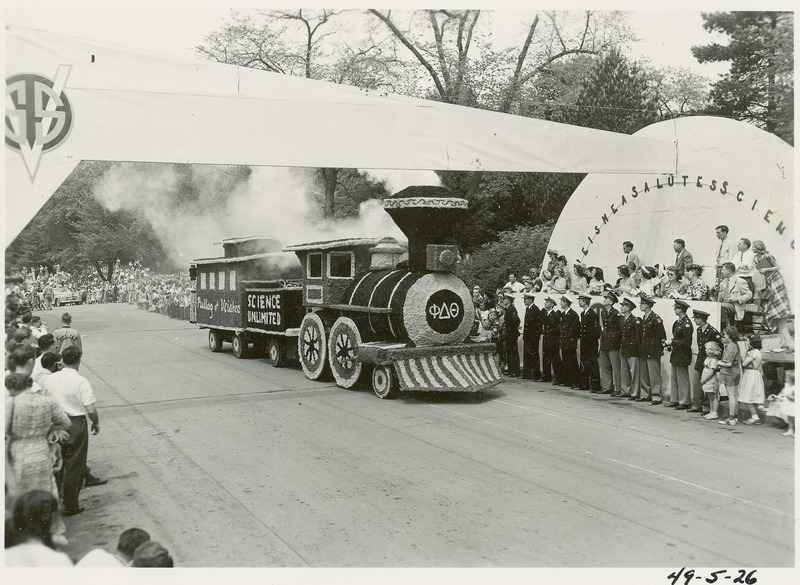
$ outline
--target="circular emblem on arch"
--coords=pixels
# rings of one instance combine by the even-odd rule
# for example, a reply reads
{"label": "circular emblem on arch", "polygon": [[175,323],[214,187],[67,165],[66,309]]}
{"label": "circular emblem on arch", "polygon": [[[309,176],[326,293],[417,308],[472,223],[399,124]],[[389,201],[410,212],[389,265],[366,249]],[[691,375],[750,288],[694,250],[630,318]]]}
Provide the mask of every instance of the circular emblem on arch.
{"label": "circular emblem on arch", "polygon": [[456,330],[463,320],[464,310],[463,302],[458,294],[451,290],[443,289],[432,294],[428,300],[426,308],[426,319],[429,326],[438,333],[447,334]]}
{"label": "circular emblem on arch", "polygon": [[71,103],[64,90],[69,71],[69,67],[59,67],[55,81],[39,74],[27,73],[10,76],[6,80],[5,144],[16,150],[31,150],[40,146],[43,153],[58,147],[69,134],[73,124],[73,112]]}

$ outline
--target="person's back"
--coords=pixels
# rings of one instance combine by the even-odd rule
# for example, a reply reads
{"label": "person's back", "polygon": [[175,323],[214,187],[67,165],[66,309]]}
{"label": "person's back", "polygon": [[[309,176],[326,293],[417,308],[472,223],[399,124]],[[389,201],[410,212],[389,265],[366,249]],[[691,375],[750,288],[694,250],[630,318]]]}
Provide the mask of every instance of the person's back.
{"label": "person's back", "polygon": [[63,354],[66,347],[77,347],[82,353],[82,343],[79,332],[71,326],[72,318],[69,313],[63,313],[61,327],[53,332],[55,343],[55,349],[57,353]]}

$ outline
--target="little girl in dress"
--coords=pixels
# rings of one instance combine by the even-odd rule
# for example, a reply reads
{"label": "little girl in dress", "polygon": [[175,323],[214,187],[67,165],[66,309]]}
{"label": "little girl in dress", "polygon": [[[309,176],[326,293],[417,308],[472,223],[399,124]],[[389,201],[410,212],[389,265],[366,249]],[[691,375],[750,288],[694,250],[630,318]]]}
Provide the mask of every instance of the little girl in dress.
{"label": "little girl in dress", "polygon": [[739,389],[739,402],[750,411],[750,419],[743,420],[744,424],[753,425],[761,424],[757,409],[757,406],[763,403],[765,399],[765,395],[763,379],[760,369],[762,359],[760,350],[762,346],[761,338],[754,333],[746,339],[748,349],[742,359],[742,374]]}
{"label": "little girl in dress", "polygon": [[706,358],[703,365],[703,370],[701,374],[701,382],[703,391],[709,400],[710,410],[708,414],[703,415],[703,419],[714,420],[719,418],[718,412],[719,400],[719,382],[717,373],[719,369],[718,365],[718,361],[721,356],[721,349],[716,342],[711,341],[705,344]]}

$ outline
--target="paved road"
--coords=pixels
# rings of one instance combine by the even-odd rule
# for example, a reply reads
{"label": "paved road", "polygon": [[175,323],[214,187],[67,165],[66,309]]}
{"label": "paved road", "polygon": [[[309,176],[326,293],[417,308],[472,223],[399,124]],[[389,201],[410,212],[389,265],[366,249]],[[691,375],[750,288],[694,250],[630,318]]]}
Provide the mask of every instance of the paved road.
{"label": "paved road", "polygon": [[[368,389],[348,390],[306,380],[299,369],[274,369],[262,359],[235,360],[229,350],[213,355],[206,346],[206,333],[191,325],[121,304],[81,306],[70,309],[86,350],[81,372],[95,385],[102,434],[91,438],[89,456],[93,471],[111,480],[108,485],[84,489],[82,500],[88,511],[67,520],[72,541],[68,552],[76,559],[94,546],[113,547],[121,530],[140,525],[170,549],[181,566],[342,567],[682,567],[788,567],[794,564],[794,442],[770,427],[724,427],[687,413],[516,380],[507,381],[481,396],[419,394],[381,402]],[[53,330],[60,311],[43,316]]]}

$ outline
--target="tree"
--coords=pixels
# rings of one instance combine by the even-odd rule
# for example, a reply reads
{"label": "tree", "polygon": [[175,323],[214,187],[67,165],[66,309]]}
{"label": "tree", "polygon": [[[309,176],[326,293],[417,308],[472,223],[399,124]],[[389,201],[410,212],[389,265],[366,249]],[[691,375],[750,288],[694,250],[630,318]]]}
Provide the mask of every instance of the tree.
{"label": "tree", "polygon": [[577,102],[572,123],[582,126],[604,130],[631,134],[644,127],[658,121],[658,100],[651,81],[643,70],[634,63],[629,63],[619,49],[613,48],[596,63],[595,67],[583,83]]}
{"label": "tree", "polygon": [[[196,48],[200,55],[219,62],[255,68],[273,72],[354,85],[367,89],[391,88],[397,72],[398,61],[391,48],[375,40],[369,32],[354,45],[346,42],[334,42],[337,31],[334,25],[341,12],[327,9],[312,11],[300,9],[292,11],[265,11],[254,17],[233,12],[230,20],[219,29],[207,35],[204,43]],[[317,172],[324,195],[323,209],[325,217],[333,218],[336,214],[335,202],[341,168],[319,168]]]}
{"label": "tree", "polygon": [[100,277],[107,282],[111,279],[116,261],[140,260],[146,265],[159,263],[165,253],[150,224],[137,214],[124,210],[110,211],[97,200],[94,193],[95,188],[113,165],[105,162],[83,161],[42,208],[31,223],[23,230],[8,249],[8,263],[18,265],[59,264],[68,269],[80,269],[88,265],[94,267]]}
{"label": "tree", "polygon": [[494,292],[495,288],[504,284],[508,273],[513,272],[518,275],[527,274],[530,268],[541,266],[552,231],[552,225],[539,225],[535,226],[524,226],[498,234],[497,241],[485,244],[478,250],[462,260],[457,273],[470,287],[478,283],[484,290]]}
{"label": "tree", "polygon": [[710,96],[711,105],[706,112],[746,121],[777,135],[793,145],[793,13],[789,12],[726,12],[702,13],[705,30],[726,34],[730,39],[728,45],[712,44],[692,47],[693,54],[700,63],[725,61],[731,61],[731,70],[713,84]]}
{"label": "tree", "polygon": [[[578,55],[598,55],[615,42],[624,42],[630,36],[621,13],[587,11],[579,13],[561,12],[533,13],[524,40],[519,47],[495,49],[491,41],[490,17],[486,19],[479,10],[427,10],[395,13],[373,9],[368,11],[384,24],[420,65],[434,88],[434,95],[426,95],[448,103],[490,109],[505,113],[524,113],[525,109],[520,99],[527,87],[559,61]],[[471,201],[479,189],[484,172],[472,172],[465,196]],[[479,26],[485,22],[485,31]]]}
{"label": "tree", "polygon": [[658,103],[659,118],[663,120],[704,112],[708,106],[707,79],[684,67],[665,67],[660,69],[654,68],[646,71],[652,82]]}

